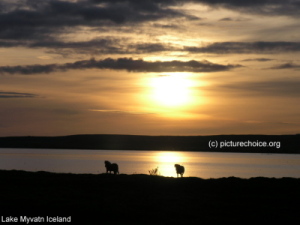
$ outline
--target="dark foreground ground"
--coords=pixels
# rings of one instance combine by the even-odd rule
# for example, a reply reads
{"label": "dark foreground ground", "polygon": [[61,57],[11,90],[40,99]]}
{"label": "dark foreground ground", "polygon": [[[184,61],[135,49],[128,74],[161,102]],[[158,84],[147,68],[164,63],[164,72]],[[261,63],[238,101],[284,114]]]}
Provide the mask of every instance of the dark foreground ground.
{"label": "dark foreground ground", "polygon": [[226,224],[271,224],[276,222],[280,224],[300,224],[300,179],[284,178],[280,179],[268,178],[261,178],[241,179],[232,177],[217,179],[183,178],[173,178],[144,175],[109,175],[103,174],[97,175],[85,174],[81,175],[73,174],[59,174],[43,172],[0,171],[1,188],[0,193],[0,202],[1,206],[0,217],[11,216],[44,217],[48,216],[71,217],[71,224],[142,224]]}

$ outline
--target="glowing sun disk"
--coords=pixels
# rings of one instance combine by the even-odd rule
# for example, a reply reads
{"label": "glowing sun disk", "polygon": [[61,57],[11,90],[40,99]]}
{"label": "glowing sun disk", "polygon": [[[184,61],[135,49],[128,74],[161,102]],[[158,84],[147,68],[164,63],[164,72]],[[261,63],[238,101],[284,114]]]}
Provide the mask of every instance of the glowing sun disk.
{"label": "glowing sun disk", "polygon": [[169,75],[171,76],[161,76],[154,78],[152,82],[153,90],[153,96],[156,102],[160,103],[161,105],[168,106],[180,106],[186,104],[190,101],[190,92],[189,87],[191,86],[190,81],[185,78],[181,76]]}

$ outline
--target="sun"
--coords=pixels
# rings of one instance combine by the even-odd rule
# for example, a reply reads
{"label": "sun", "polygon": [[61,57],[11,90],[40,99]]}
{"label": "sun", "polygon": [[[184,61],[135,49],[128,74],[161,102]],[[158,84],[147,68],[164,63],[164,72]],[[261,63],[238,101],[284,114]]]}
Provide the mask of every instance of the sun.
{"label": "sun", "polygon": [[153,94],[153,99],[159,104],[163,106],[173,107],[186,105],[187,104],[191,101],[190,91],[191,83],[184,75],[180,74],[173,74],[171,75],[161,75],[154,78],[153,78],[152,82]]}

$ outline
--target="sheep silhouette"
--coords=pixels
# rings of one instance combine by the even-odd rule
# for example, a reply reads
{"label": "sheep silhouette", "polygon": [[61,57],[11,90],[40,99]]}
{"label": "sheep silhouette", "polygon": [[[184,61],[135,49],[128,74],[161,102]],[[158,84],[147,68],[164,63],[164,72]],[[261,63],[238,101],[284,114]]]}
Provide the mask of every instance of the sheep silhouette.
{"label": "sheep silhouette", "polygon": [[109,162],[110,161],[105,161],[106,173],[110,173],[113,172],[115,174],[119,174],[119,171],[118,164]]}
{"label": "sheep silhouette", "polygon": [[180,164],[176,164],[174,165],[176,170],[177,176],[178,178],[178,175],[182,175],[180,176],[183,177],[183,175],[185,171],[185,170],[184,166],[178,165]]}

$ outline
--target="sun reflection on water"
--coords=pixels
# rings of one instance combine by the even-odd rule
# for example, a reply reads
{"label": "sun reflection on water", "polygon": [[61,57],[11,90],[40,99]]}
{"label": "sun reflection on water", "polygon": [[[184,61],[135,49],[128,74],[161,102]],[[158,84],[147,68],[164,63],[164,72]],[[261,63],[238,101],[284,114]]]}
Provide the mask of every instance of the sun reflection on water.
{"label": "sun reflection on water", "polygon": [[164,163],[174,162],[175,163],[181,161],[182,156],[181,155],[180,153],[174,152],[160,152],[156,155],[157,161]]}
{"label": "sun reflection on water", "polygon": [[164,151],[166,152],[157,152],[154,156],[154,160],[158,163],[158,167],[159,175],[166,176],[176,176],[176,174],[174,164],[176,164],[176,163],[184,165],[184,156],[182,152],[170,152]]}

